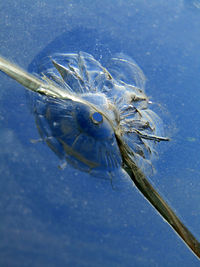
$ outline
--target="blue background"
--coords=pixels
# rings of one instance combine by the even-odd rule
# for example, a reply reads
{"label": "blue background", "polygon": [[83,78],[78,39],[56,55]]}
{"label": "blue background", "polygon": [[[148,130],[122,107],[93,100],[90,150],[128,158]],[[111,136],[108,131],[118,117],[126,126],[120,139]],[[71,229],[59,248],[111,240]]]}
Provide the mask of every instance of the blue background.
{"label": "blue background", "polygon": [[[108,181],[92,177],[69,166],[63,170],[58,170],[59,160],[44,143],[31,144],[29,139],[38,139],[38,133],[28,103],[25,89],[1,73],[0,78],[0,255],[0,266],[53,266],[199,266],[199,261],[143,197],[132,184],[127,175],[119,171],[115,173],[118,190],[114,190]],[[156,188],[160,192],[200,241],[200,170],[199,166],[200,152],[199,134],[200,124],[199,114],[200,100],[200,3],[196,0],[159,1],[129,0],[93,1],[87,0],[77,1],[12,1],[0,2],[0,54],[26,69],[41,56],[51,50],[60,52],[61,48],[70,47],[75,50],[87,48],[95,53],[94,44],[98,35],[98,52],[102,51],[103,56],[108,57],[119,50],[131,56],[143,70],[147,78],[146,92],[154,103],[159,103],[167,133],[173,139],[167,144],[161,144],[159,151],[159,160],[155,162],[156,174],[149,178]],[[90,37],[82,42],[82,29],[89,29]],[[70,32],[76,36],[76,44],[72,45],[74,41]]]}

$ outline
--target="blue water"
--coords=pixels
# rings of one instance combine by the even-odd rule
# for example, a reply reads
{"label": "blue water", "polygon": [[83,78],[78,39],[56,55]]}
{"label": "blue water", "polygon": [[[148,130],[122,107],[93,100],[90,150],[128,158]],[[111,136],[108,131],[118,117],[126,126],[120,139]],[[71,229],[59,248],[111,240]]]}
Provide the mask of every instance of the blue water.
{"label": "blue water", "polygon": [[[30,140],[39,138],[31,110],[24,89],[1,73],[0,88],[0,182],[0,266],[152,266],[198,266],[199,262],[170,228],[155,211],[131,183],[127,175],[119,171],[116,175],[117,190],[113,190],[109,181],[92,177],[69,166],[62,170],[56,167],[61,163],[44,143],[31,144]],[[98,52],[102,51],[102,59],[120,50],[133,58],[143,70],[147,78],[146,91],[152,101],[159,104],[159,111],[171,140],[169,144],[161,144],[158,161],[154,164],[157,172],[150,178],[155,186],[195,235],[200,240],[200,209],[199,130],[200,122],[199,118],[200,50],[200,11],[197,0],[159,1],[103,1],[52,1],[23,1],[16,3],[9,1],[0,4],[0,44],[0,54],[27,69],[32,62],[48,51],[59,52],[67,45],[76,52],[81,46],[91,50],[95,54],[96,49],[94,36],[98,36]],[[78,28],[91,29],[91,37],[85,41]],[[76,33],[73,37],[69,35],[70,30]]]}

